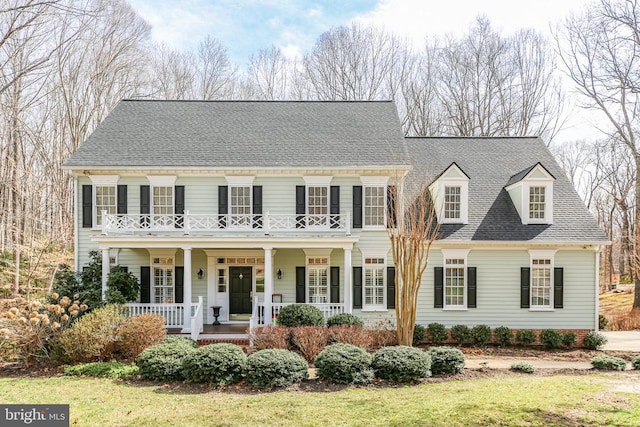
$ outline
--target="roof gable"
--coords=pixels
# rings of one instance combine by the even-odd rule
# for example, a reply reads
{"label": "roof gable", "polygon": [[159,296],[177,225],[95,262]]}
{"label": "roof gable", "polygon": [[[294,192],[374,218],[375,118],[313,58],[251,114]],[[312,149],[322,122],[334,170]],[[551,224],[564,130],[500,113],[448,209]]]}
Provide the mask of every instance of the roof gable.
{"label": "roof gable", "polygon": [[556,178],[539,162],[538,162],[532,166],[521,171],[516,174],[511,176],[505,187],[509,187],[515,184],[528,179],[536,179],[555,180]]}

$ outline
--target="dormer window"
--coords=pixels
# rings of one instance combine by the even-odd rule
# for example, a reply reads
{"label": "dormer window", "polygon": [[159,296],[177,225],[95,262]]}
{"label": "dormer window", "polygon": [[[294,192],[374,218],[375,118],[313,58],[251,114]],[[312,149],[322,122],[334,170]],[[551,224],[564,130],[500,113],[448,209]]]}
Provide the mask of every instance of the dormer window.
{"label": "dormer window", "polygon": [[523,224],[552,224],[553,220],[553,183],[556,179],[539,162],[535,165],[526,169],[511,177],[505,188],[509,194]]}
{"label": "dormer window", "polygon": [[468,194],[469,178],[463,170],[454,162],[441,174],[437,177],[429,187],[429,189],[434,200],[436,208],[436,214],[440,223],[464,224],[468,224]]}

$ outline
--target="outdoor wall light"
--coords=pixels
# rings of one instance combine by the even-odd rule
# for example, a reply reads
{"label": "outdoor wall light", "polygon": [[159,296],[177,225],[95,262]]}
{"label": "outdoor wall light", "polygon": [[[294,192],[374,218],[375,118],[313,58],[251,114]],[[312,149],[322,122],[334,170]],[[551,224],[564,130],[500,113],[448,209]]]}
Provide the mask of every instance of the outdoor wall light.
{"label": "outdoor wall light", "polygon": [[200,268],[197,273],[198,280],[199,279],[203,279],[205,274],[205,271],[201,268]]}
{"label": "outdoor wall light", "polygon": [[276,274],[278,279],[282,279],[283,275],[283,273],[282,269],[278,269]]}

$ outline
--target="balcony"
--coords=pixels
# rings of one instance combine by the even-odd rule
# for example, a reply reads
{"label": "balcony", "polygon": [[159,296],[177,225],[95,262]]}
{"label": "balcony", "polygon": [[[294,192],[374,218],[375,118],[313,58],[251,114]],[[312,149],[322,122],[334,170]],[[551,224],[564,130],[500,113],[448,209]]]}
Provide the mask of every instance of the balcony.
{"label": "balcony", "polygon": [[343,214],[307,214],[303,215],[293,214],[272,214],[268,212],[262,215],[206,214],[192,214],[185,210],[185,214],[175,215],[137,214],[109,214],[103,212],[104,223],[102,229],[103,235],[127,233],[131,234],[140,233],[180,233],[185,235],[194,234],[243,233],[262,234],[267,235],[279,233],[322,233],[344,235],[348,236],[351,234],[349,213]]}

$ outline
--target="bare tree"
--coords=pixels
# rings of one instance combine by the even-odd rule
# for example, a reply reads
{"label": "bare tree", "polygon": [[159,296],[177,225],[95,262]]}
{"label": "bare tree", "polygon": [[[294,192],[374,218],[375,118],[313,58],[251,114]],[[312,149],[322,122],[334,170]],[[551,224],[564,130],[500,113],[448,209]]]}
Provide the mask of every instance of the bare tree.
{"label": "bare tree", "polygon": [[[568,73],[584,102],[584,107],[597,110],[607,119],[608,127],[601,129],[606,135],[623,143],[634,162],[636,172],[640,164],[640,146],[638,142],[640,131],[638,124],[640,117],[640,58],[637,53],[640,48],[640,7],[636,0],[602,0],[596,4],[588,8],[581,14],[570,16],[561,26],[556,37],[560,55]],[[633,202],[634,216],[634,254],[633,265],[635,273],[635,281],[634,310],[640,308],[640,226],[640,175],[635,173]]]}
{"label": "bare tree", "polygon": [[272,48],[259,50],[256,54],[252,54],[249,59],[248,74],[255,98],[265,100],[282,100],[287,99],[289,91],[288,88],[290,69],[289,62],[280,49],[274,46],[270,47]]}
{"label": "bare tree", "polygon": [[232,96],[237,71],[230,61],[226,49],[219,40],[212,38],[208,35],[204,40],[200,42],[195,60],[196,79],[197,81],[196,90],[196,94],[198,98],[206,100],[227,99]]}

